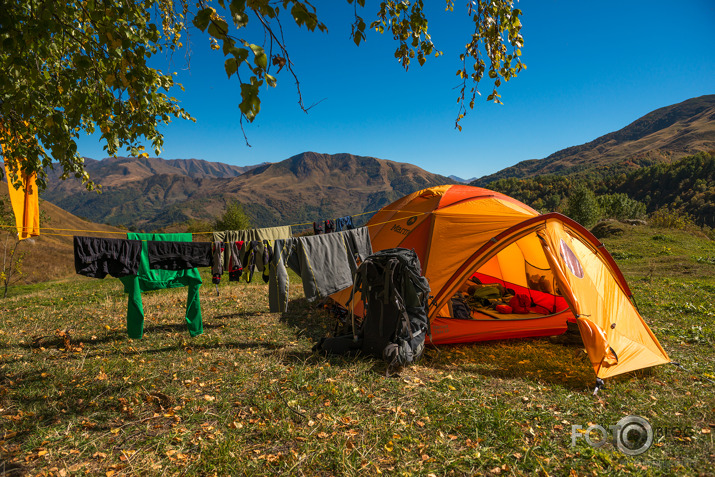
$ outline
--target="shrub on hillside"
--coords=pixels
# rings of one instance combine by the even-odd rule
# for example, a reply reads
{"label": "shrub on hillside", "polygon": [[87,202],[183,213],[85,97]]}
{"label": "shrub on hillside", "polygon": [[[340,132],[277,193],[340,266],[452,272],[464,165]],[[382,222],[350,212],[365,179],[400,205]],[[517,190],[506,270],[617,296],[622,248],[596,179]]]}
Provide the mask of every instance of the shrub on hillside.
{"label": "shrub on hillside", "polygon": [[681,230],[696,227],[694,221],[690,215],[681,211],[674,210],[667,207],[664,207],[657,210],[650,215],[650,221],[653,226],[666,228],[679,229]]}
{"label": "shrub on hillside", "polygon": [[604,219],[610,218],[618,220],[635,219],[640,219],[646,217],[646,205],[640,201],[634,200],[624,193],[617,193],[613,194],[598,195],[597,200],[601,213],[601,218]]}
{"label": "shrub on hillside", "polygon": [[251,222],[249,217],[245,213],[241,204],[237,201],[232,201],[227,207],[221,218],[216,220],[214,224],[214,230],[220,231],[223,230],[242,230],[251,228]]}
{"label": "shrub on hillside", "polygon": [[594,193],[583,184],[579,184],[568,199],[568,204],[565,211],[565,214],[585,227],[590,229],[599,219],[601,214],[599,205]]}
{"label": "shrub on hillside", "polygon": [[188,233],[203,233],[215,231],[212,223],[208,221],[204,221],[196,219],[191,219],[186,222],[186,229]]}

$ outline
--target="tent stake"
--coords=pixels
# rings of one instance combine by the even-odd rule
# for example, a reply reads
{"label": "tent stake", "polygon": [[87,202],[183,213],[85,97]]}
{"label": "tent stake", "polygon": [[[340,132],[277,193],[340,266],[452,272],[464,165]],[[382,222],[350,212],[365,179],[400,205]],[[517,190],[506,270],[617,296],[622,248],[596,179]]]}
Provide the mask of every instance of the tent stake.
{"label": "tent stake", "polygon": [[596,396],[599,390],[603,387],[605,383],[604,382],[601,378],[596,378],[596,383],[595,388],[593,392],[593,396]]}

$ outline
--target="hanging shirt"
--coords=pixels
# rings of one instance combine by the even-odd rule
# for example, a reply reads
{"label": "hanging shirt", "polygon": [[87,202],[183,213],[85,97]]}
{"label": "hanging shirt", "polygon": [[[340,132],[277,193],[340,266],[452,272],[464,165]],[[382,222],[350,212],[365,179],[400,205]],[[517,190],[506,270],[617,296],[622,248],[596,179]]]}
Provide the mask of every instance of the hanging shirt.
{"label": "hanging shirt", "polygon": [[[18,237],[21,240],[34,236],[40,236],[39,217],[39,199],[36,182],[36,174],[34,173],[28,176],[23,175],[21,179],[22,185],[17,190],[11,182],[8,165],[5,164],[6,177],[8,180],[8,188],[11,204],[15,218]],[[22,175],[21,171],[18,172]]]}
{"label": "hanging shirt", "polygon": [[242,250],[245,242],[241,241],[227,243],[225,248],[229,250],[229,263],[227,269],[229,273],[229,281],[239,281],[243,272],[244,264],[244,259],[242,256]]}
{"label": "hanging shirt", "polygon": [[185,319],[191,336],[196,336],[203,333],[203,329],[199,293],[199,289],[202,283],[201,275],[196,268],[176,271],[172,270],[150,269],[147,247],[147,241],[178,241],[191,242],[193,236],[187,233],[167,234],[150,234],[128,233],[126,237],[130,240],[142,240],[142,248],[138,273],[134,276],[128,276],[120,278],[128,295],[127,322],[127,329],[129,337],[135,339],[143,338],[144,313],[141,293],[147,291],[180,287],[188,287]]}
{"label": "hanging shirt", "polygon": [[269,280],[269,266],[273,252],[271,241],[267,240],[261,241],[251,241],[244,244],[245,251],[243,263],[244,265],[244,278],[247,283],[250,283],[256,270],[262,273],[263,279],[266,284]]}
{"label": "hanging shirt", "polygon": [[221,277],[223,273],[223,256],[225,245],[221,242],[214,242],[212,248],[212,283],[217,285],[220,283]]}
{"label": "hanging shirt", "polygon": [[212,266],[212,242],[184,242],[162,241],[147,241],[147,250],[150,269],[174,270],[174,271],[191,269],[198,267],[208,267]]}
{"label": "hanging shirt", "polygon": [[352,216],[345,216],[335,220],[335,225],[336,231],[350,230],[354,229],[353,221]]}
{"label": "hanging shirt", "polygon": [[328,234],[300,237],[275,241],[273,257],[270,266],[269,289],[269,304],[271,312],[283,312],[287,310],[289,280],[286,267],[290,268],[301,276],[304,292],[309,302],[319,297],[324,297],[353,285],[353,275],[359,263],[372,253],[368,228],[362,227],[358,229]]}
{"label": "hanging shirt", "polygon": [[334,221],[330,219],[326,219],[324,223],[325,227],[325,233],[332,233],[336,231],[335,228],[335,223]]}

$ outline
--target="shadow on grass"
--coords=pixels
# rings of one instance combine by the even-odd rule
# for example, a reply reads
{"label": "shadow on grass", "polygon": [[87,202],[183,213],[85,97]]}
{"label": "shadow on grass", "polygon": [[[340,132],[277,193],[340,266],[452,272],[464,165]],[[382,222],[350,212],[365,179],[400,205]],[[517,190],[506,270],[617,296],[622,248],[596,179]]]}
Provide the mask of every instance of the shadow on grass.
{"label": "shadow on grass", "polygon": [[[49,427],[72,429],[77,433],[82,433],[88,444],[87,450],[97,450],[96,441],[105,446],[107,441],[113,446],[120,447],[126,442],[140,435],[155,436],[170,431],[172,420],[164,415],[176,401],[173,397],[160,393],[147,391],[135,385],[111,384],[106,381],[96,382],[74,387],[67,385],[62,387],[62,399],[50,399],[41,392],[42,379],[28,375],[15,375],[12,379],[21,380],[24,387],[35,386],[35,392],[25,393],[22,399],[22,406],[14,410],[17,416],[5,416],[19,421],[5,443],[5,447],[0,446],[0,463],[26,453],[26,449],[36,447],[36,438],[41,429]],[[109,403],[103,402],[98,405],[94,401],[102,396],[127,396]],[[7,474],[2,473],[2,464],[0,464],[0,476],[8,475],[26,475],[21,467],[15,467],[16,474],[10,472],[11,468],[6,466]],[[141,399],[140,403],[131,402],[134,395]],[[35,409],[35,412],[25,412],[24,409]]]}
{"label": "shadow on grass", "polygon": [[[88,335],[73,335],[70,328],[67,335],[70,345],[76,347],[81,343],[84,345],[98,345],[117,342],[130,339],[127,335],[126,331],[116,329],[110,332],[103,333],[102,336]],[[54,334],[53,335],[33,336],[31,342],[15,345],[5,344],[7,343],[0,344],[0,349],[4,349],[21,348],[30,350],[43,348],[48,349],[62,349],[66,347],[66,341],[58,335]],[[145,336],[156,332],[175,333],[186,333],[186,337],[189,338],[187,327],[186,323],[164,324],[151,324],[151,322],[145,322],[144,333]],[[202,327],[206,330],[222,328],[225,325],[219,324],[204,323]]]}
{"label": "shadow on grass", "polygon": [[233,313],[221,315],[212,316],[211,319],[226,319],[245,318],[258,316],[262,316],[266,313],[262,312],[241,312],[239,313]]}
{"label": "shadow on grass", "polygon": [[529,380],[536,383],[561,386],[571,390],[582,392],[595,386],[596,377],[589,360],[581,347],[553,343],[544,338],[525,338],[519,339],[499,340],[457,345],[429,346],[422,364],[431,368],[451,370],[458,365],[462,371],[488,377],[506,380]]}
{"label": "shadow on grass", "polygon": [[250,341],[238,342],[204,343],[196,344],[193,343],[179,344],[157,348],[138,350],[133,349],[124,351],[120,350],[114,353],[103,353],[106,355],[118,355],[125,356],[166,353],[169,352],[189,350],[214,350],[218,349],[237,350],[255,349],[276,350],[283,348],[283,344],[275,342]]}
{"label": "shadow on grass", "polygon": [[[188,331],[186,323],[164,324],[146,324],[145,321],[144,333],[145,335],[154,332],[172,332],[170,333],[186,332],[188,338]],[[213,324],[204,322],[202,326],[204,330],[211,329],[219,329],[223,327],[223,324]]]}
{"label": "shadow on grass", "polygon": [[329,329],[335,324],[335,320],[322,306],[319,302],[314,303],[310,303],[304,298],[292,300],[288,303],[287,311],[281,315],[280,320],[289,326],[296,330],[296,337],[305,337],[309,338],[315,343],[327,335]]}
{"label": "shadow on grass", "polygon": [[21,464],[2,461],[0,464],[0,475],[9,477],[26,475],[26,469]]}
{"label": "shadow on grass", "polygon": [[[581,346],[551,342],[548,338],[524,338],[517,339],[489,341],[454,345],[428,346],[419,364],[424,367],[439,370],[452,371],[456,365],[463,372],[491,378],[507,380],[529,380],[535,383],[558,386],[577,392],[591,391],[595,385],[596,377],[587,355]],[[305,298],[289,301],[288,311],[281,315],[280,320],[295,330],[297,337],[308,337],[315,343],[329,334],[336,323],[336,318],[320,305],[308,303]],[[334,366],[348,365],[356,360],[374,361],[371,371],[378,375],[387,376],[387,363],[373,357],[356,354],[343,356],[327,355],[315,352],[285,354],[286,362],[319,362],[327,360]],[[652,371],[642,370],[635,373],[627,373],[620,377],[608,380],[606,384],[650,375]],[[390,375],[398,377],[408,369],[402,369]]]}

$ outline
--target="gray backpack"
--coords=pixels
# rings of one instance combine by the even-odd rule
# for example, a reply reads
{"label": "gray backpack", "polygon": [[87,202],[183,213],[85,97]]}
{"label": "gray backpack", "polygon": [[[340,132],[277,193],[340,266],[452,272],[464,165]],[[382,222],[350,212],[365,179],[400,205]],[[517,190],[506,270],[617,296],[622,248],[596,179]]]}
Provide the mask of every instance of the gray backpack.
{"label": "gray backpack", "polygon": [[429,331],[429,321],[427,315],[427,307],[430,289],[427,279],[421,273],[421,266],[415,251],[403,248],[394,248],[380,251],[366,258],[358,268],[352,293],[361,292],[365,314],[357,335],[362,339],[362,353],[385,359],[389,365],[388,370],[413,363],[419,359],[423,353],[425,338]]}
{"label": "gray backpack", "polygon": [[356,293],[360,292],[365,314],[361,323],[356,326],[354,316],[349,319],[352,323],[353,334],[324,338],[314,346],[313,350],[329,354],[369,355],[386,360],[388,364],[387,372],[416,362],[422,356],[426,336],[429,332],[429,321],[427,315],[427,308],[430,289],[427,279],[421,275],[421,266],[415,251],[403,248],[394,248],[380,251],[368,256],[358,267],[351,296],[351,301]]}

